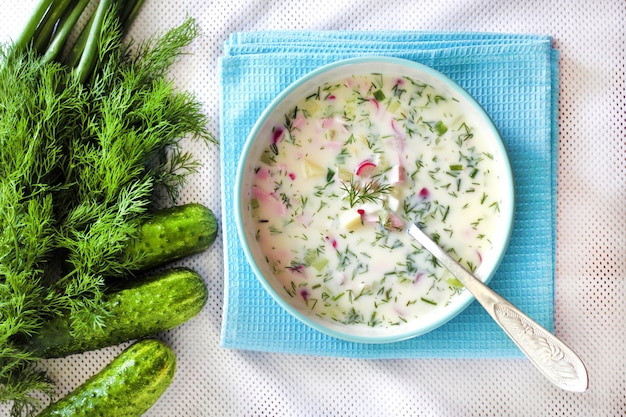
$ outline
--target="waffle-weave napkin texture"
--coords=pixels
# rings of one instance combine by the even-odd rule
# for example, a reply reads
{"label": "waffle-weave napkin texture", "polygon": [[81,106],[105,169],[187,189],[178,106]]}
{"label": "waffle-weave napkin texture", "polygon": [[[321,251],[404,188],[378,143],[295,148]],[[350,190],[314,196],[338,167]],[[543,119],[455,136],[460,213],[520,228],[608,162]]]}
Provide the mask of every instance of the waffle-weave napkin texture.
{"label": "waffle-weave napkin texture", "polygon": [[553,329],[554,299],[557,141],[558,56],[549,36],[486,33],[342,31],[270,31],[233,33],[224,45],[224,53],[220,60],[220,114],[223,232],[225,264],[225,289],[221,343],[226,348],[300,354],[365,358],[434,358],[517,357],[522,354],[476,302],[448,323],[425,335],[390,344],[361,344],[334,339],[309,328],[285,312],[261,286],[248,264],[238,238],[234,217],[234,184],[238,161],[247,136],[265,107],[286,87],[300,77],[321,66],[342,59],[367,55],[392,56],[417,61],[444,73],[465,88],[485,109],[502,135],[514,170],[516,201],[515,224],[508,250],[490,286],[549,330]]}

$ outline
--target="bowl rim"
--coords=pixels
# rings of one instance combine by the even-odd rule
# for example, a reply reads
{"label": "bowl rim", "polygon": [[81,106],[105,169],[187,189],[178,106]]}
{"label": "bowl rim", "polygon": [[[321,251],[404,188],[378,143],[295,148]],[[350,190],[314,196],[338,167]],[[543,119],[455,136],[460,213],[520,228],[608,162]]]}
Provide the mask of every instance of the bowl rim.
{"label": "bowl rim", "polygon": [[[483,107],[468,91],[446,75],[431,67],[409,59],[385,56],[370,55],[353,58],[346,58],[323,65],[298,78],[283,89],[270,102],[256,120],[246,139],[238,162],[234,190],[234,210],[238,239],[250,268],[264,289],[278,305],[293,317],[309,327],[334,338],[351,342],[374,344],[392,343],[420,336],[442,326],[463,312],[476,298],[467,290],[455,296],[454,305],[436,320],[430,319],[429,323],[416,329],[385,335],[365,335],[342,332],[312,319],[288,302],[277,292],[264,275],[256,261],[247,240],[244,228],[243,197],[243,184],[247,160],[255,140],[269,117],[286,98],[305,83],[330,71],[354,65],[370,64],[389,64],[400,67],[406,67],[414,71],[422,72],[437,79],[448,86],[469,103],[483,120],[502,158],[500,165],[506,167],[500,179],[509,186],[503,188],[503,198],[510,201],[508,213],[501,212],[504,227],[501,251],[493,262],[493,268],[485,277],[483,281],[486,285],[492,279],[507,251],[513,229],[515,210],[515,187],[514,174],[506,146],[495,124]],[[504,194],[508,189],[508,196]]]}

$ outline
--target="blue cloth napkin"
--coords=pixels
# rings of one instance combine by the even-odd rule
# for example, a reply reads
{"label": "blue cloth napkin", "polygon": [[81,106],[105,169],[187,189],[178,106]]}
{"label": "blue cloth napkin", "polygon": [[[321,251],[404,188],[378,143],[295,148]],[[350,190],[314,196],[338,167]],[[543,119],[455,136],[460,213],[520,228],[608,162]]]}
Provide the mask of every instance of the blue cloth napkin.
{"label": "blue cloth napkin", "polygon": [[325,64],[346,58],[368,55],[393,56],[417,61],[440,71],[456,81],[478,100],[492,118],[504,140],[514,169],[516,198],[515,224],[508,250],[490,285],[549,330],[553,329],[554,295],[557,144],[558,53],[552,47],[551,38],[546,36],[509,34],[393,31],[270,31],[235,33],[226,41],[220,62],[222,202],[225,267],[225,290],[221,344],[226,348],[315,355],[366,358],[442,358],[519,357],[521,353],[476,302],[447,324],[427,334],[408,340],[387,344],[361,344],[334,339],[309,328],[286,313],[262,287],[248,265],[238,239],[234,218],[234,186],[236,169],[243,145],[255,121],[271,100],[296,79]]}

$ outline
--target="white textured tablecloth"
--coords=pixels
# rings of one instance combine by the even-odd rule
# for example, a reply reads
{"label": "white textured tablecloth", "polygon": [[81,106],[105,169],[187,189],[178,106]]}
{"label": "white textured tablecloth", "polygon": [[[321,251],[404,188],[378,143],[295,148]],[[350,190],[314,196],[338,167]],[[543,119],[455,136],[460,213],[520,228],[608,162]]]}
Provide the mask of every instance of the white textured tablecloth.
{"label": "white textured tablecloth", "polygon": [[[277,29],[338,30],[435,30],[550,34],[560,54],[559,153],[557,204],[557,252],[555,294],[555,333],[582,355],[590,374],[590,389],[582,394],[565,393],[552,386],[525,359],[436,359],[370,360],[290,355],[231,350],[219,347],[223,299],[223,249],[220,238],[209,251],[184,262],[205,275],[211,294],[207,307],[197,318],[159,337],[171,344],[179,357],[175,382],[146,416],[589,416],[626,416],[626,66],[626,4],[623,0],[585,1],[476,1],[448,0],[415,2],[406,0],[302,1],[185,0],[171,1],[147,0],[131,34],[138,39],[181,23],[187,14],[197,18],[203,33],[173,73],[177,84],[196,93],[213,119],[211,129],[219,132],[218,61],[224,41],[232,32]],[[124,346],[47,362],[50,374],[56,379],[61,396],[109,362]],[[216,150],[197,149],[205,164],[200,173],[192,178],[181,198],[198,201],[214,209],[220,218],[231,214],[221,212],[219,155]],[[1,0],[0,41],[16,35],[34,7],[35,0]],[[6,415],[9,409],[0,405],[0,415]]]}

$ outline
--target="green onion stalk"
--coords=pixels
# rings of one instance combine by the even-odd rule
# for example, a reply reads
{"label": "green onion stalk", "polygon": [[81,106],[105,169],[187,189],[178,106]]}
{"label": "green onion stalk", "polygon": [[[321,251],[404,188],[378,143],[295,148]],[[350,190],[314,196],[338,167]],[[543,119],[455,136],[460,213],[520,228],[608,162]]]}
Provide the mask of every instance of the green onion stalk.
{"label": "green onion stalk", "polygon": [[85,17],[85,10],[92,0],[41,0],[34,11],[21,33],[14,42],[15,51],[23,51],[31,48],[38,54],[43,55],[42,62],[50,62],[56,60],[73,68],[82,82],[86,82],[91,72],[95,67],[101,40],[101,34],[104,24],[106,13],[115,8],[122,35],[126,35],[143,4],[144,0],[99,0],[96,10],[88,16],[89,18],[67,56],[60,58],[64,48],[68,46],[68,39],[75,30],[80,17]]}

